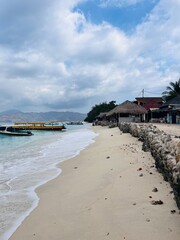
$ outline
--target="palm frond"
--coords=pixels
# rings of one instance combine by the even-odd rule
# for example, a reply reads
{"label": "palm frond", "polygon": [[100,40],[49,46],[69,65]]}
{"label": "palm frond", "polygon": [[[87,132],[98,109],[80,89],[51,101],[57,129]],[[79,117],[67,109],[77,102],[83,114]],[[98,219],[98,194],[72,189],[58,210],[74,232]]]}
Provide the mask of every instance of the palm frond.
{"label": "palm frond", "polygon": [[171,82],[170,81],[169,86],[166,87],[166,92],[165,90],[162,94],[163,99],[167,100],[166,101],[175,97],[179,94],[180,94],[180,78],[179,80],[175,82]]}

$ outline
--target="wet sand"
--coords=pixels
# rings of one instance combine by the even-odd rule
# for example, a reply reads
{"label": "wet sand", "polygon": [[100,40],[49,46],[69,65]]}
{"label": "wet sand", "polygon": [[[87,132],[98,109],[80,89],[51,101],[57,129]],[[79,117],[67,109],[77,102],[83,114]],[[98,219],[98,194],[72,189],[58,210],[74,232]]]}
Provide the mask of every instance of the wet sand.
{"label": "wet sand", "polygon": [[37,190],[40,201],[38,206],[25,220],[10,239],[13,240],[31,240],[35,239],[40,240],[102,240],[106,239],[117,240],[121,240],[125,239],[132,240],[170,240],[179,240],[180,232],[180,214],[175,202],[169,185],[157,171],[154,166],[154,161],[150,154],[142,151],[141,146],[142,143],[128,134],[121,134],[118,128],[97,127],[91,128],[99,134],[94,143],[89,146],[73,159],[63,162],[59,166],[62,170],[60,176],[44,185]]}

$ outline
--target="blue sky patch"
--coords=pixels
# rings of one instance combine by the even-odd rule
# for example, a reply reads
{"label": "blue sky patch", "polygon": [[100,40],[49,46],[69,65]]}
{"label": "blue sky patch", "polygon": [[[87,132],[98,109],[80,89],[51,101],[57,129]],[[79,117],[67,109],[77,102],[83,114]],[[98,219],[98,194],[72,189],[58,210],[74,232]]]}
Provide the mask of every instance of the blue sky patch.
{"label": "blue sky patch", "polygon": [[108,7],[101,7],[100,5],[100,1],[95,0],[91,0],[77,5],[74,11],[80,10],[85,16],[87,20],[95,24],[100,24],[104,21],[109,23],[114,26],[119,28],[126,32],[132,32],[136,26],[142,22],[145,17],[149,14],[154,7],[159,1],[160,0],[150,1],[144,1],[140,2],[135,5],[132,5],[124,7],[114,7],[116,6]]}

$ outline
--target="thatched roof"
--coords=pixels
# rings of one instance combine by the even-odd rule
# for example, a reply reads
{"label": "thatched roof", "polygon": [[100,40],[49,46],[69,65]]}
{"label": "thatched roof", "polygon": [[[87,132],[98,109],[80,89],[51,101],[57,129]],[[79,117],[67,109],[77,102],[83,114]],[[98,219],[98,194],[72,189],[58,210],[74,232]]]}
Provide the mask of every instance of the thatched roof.
{"label": "thatched roof", "polygon": [[108,111],[107,116],[110,116],[114,114],[124,113],[131,114],[136,114],[134,115],[143,114],[147,112],[147,110],[143,107],[141,106],[127,100],[127,101],[124,102],[113,109],[109,112]]}
{"label": "thatched roof", "polygon": [[95,117],[98,118],[104,118],[106,116],[107,112],[103,112],[101,113],[97,116]]}
{"label": "thatched roof", "polygon": [[109,111],[106,115],[106,116],[110,116],[116,113],[116,109],[117,109],[119,105],[117,106],[113,109]]}

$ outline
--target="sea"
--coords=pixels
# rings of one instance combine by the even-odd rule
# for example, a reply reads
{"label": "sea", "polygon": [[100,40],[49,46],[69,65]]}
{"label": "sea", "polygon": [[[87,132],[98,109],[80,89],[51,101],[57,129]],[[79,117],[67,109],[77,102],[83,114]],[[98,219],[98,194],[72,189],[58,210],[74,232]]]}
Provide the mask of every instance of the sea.
{"label": "sea", "polygon": [[96,135],[90,128],[89,124],[85,124],[81,125],[66,125],[67,129],[62,131],[31,131],[35,135],[29,136],[12,136],[0,135],[0,240],[8,240],[10,237],[20,225],[25,218],[30,214],[32,210],[38,206],[39,199],[35,191],[40,186],[60,175],[61,169],[57,167],[57,164],[61,162],[69,159],[77,155],[89,145],[93,143]]}

